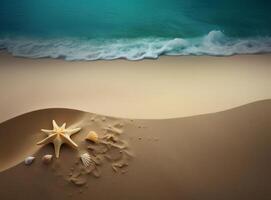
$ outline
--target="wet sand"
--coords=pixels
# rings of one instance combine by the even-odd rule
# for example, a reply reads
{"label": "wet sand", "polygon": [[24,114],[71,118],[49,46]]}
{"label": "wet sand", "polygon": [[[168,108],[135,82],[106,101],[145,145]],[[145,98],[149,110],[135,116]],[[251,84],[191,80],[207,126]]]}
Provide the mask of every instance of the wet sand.
{"label": "wet sand", "polygon": [[[218,200],[253,200],[257,199],[266,200],[271,198],[271,161],[270,157],[271,147],[271,100],[260,101],[222,112],[182,118],[153,120],[136,120],[106,117],[76,110],[62,109],[46,109],[24,114],[0,124],[0,169],[5,171],[0,172],[0,199],[38,199],[42,200],[55,199],[153,199]],[[44,165],[41,161],[41,157],[45,154],[54,154],[53,145],[37,146],[36,142],[46,137],[39,128],[51,129],[53,118],[60,124],[67,122],[68,127],[82,127],[82,131],[71,137],[80,147],[85,145],[81,138],[90,130],[95,130],[99,135],[106,126],[122,122],[122,138],[126,141],[133,156],[125,173],[115,173],[108,161],[102,164],[99,178],[90,175],[87,183],[82,186],[76,186],[69,179],[70,170],[78,160],[78,151],[63,145],[59,159],[54,159],[50,165]],[[29,166],[25,166],[23,162],[24,158],[33,154],[37,159]]]}
{"label": "wet sand", "polygon": [[249,55],[226,57],[188,57],[162,57],[157,60],[146,60],[135,62],[123,60],[88,62],[67,62],[62,60],[48,59],[28,59],[18,58],[2,53],[0,57],[0,108],[0,122],[4,121],[24,113],[39,109],[52,108],[67,108],[125,118],[152,119],[160,119],[190,116],[221,111],[256,101],[271,98],[271,55]]}

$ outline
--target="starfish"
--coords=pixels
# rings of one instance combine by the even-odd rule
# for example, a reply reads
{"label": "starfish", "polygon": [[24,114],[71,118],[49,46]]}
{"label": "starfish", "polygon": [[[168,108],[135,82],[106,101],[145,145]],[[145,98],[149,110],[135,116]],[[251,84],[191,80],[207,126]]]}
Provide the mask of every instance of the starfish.
{"label": "starfish", "polygon": [[72,141],[70,137],[74,134],[80,131],[82,129],[80,128],[70,129],[66,129],[66,123],[64,123],[60,128],[55,121],[54,119],[52,122],[53,126],[53,130],[51,130],[41,129],[41,131],[47,134],[47,137],[41,141],[37,143],[37,145],[41,145],[51,143],[55,144],[54,145],[55,152],[56,158],[59,158],[60,149],[62,144],[65,143],[72,147],[76,149],[79,146],[74,142]]}

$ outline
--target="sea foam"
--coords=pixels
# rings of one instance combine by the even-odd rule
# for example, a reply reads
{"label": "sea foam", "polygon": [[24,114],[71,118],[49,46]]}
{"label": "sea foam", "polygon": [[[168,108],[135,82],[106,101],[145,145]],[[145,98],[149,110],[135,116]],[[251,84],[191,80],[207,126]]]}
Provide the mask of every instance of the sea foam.
{"label": "sea foam", "polygon": [[75,60],[109,60],[123,58],[130,60],[140,60],[146,58],[156,59],[161,55],[203,55],[224,56],[228,56],[236,54],[248,54],[267,53],[271,52],[271,37],[243,38],[242,39],[236,38],[228,37],[220,31],[215,30],[202,37],[186,39],[178,38],[146,38],[124,39],[89,39],[67,38],[42,39],[7,37],[0,39],[0,49],[6,50],[15,56],[34,58],[61,58],[72,61]]}

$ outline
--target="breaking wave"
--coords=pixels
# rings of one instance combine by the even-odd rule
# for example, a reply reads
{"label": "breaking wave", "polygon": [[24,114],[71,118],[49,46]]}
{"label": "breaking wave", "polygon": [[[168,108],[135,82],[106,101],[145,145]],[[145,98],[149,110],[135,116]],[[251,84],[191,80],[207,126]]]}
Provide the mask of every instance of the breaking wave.
{"label": "breaking wave", "polygon": [[146,58],[157,58],[162,55],[201,55],[224,56],[228,56],[236,54],[250,54],[267,53],[271,52],[271,37],[243,38],[242,39],[238,38],[228,37],[220,31],[215,30],[202,37],[182,39],[183,38],[147,38],[125,39],[87,39],[69,38],[42,39],[5,37],[0,40],[0,49],[6,50],[15,56],[34,58],[62,58],[69,61],[80,60],[110,60],[120,58],[124,58],[130,60],[140,60]]}

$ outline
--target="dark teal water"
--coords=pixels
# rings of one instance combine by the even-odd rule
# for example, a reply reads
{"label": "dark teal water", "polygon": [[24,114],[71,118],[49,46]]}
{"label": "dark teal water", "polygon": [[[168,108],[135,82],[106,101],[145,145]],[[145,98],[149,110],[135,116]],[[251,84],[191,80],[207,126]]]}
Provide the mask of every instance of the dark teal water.
{"label": "dark teal water", "polygon": [[147,0],[0,0],[0,48],[7,50],[15,55],[35,58],[40,57],[51,57],[55,58],[62,57],[68,60],[87,60],[125,58],[133,60],[145,58],[155,58],[161,55],[226,55],[250,53],[260,53],[271,52],[271,1],[262,0]]}

